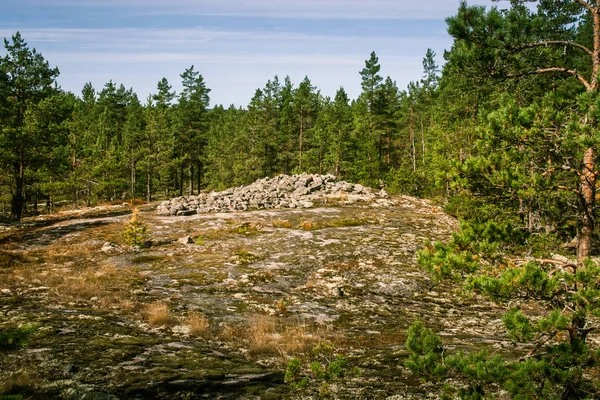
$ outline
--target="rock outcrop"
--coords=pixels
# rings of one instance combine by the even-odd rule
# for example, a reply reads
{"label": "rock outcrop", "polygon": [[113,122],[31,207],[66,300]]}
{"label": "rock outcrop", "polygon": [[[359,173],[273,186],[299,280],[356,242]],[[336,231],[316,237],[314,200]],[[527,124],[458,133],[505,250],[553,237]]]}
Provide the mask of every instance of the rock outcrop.
{"label": "rock outcrop", "polygon": [[271,178],[260,179],[249,185],[232,188],[220,192],[202,193],[196,196],[184,196],[165,201],[158,206],[157,211],[158,215],[189,215],[198,213],[242,211],[257,209],[310,208],[315,204],[340,203],[371,202],[385,206],[393,204],[385,190],[377,191],[359,184],[354,184],[343,181],[338,181],[334,175],[304,174],[298,175],[281,175]]}

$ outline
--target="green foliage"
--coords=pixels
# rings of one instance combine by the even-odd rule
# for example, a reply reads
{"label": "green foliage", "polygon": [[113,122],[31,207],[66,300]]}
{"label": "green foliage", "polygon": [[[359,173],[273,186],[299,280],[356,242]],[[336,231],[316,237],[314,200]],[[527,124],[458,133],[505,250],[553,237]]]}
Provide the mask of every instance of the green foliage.
{"label": "green foliage", "polygon": [[[319,387],[320,392],[327,389],[327,384],[342,378],[350,372],[348,361],[342,354],[336,354],[334,347],[328,342],[322,342],[313,349],[311,356],[311,361],[307,365],[299,359],[295,358],[291,359],[288,364],[285,376],[285,382],[290,383],[293,388],[314,387]],[[358,376],[361,370],[355,366],[352,370],[354,376]]]}
{"label": "green foliage", "polygon": [[534,337],[533,328],[530,319],[523,314],[520,310],[514,308],[502,316],[502,319],[510,339],[516,342],[528,342]]}
{"label": "green foliage", "polygon": [[430,273],[435,280],[450,279],[459,280],[478,271],[482,266],[482,257],[485,257],[485,263],[491,262],[495,263],[501,260],[500,249],[510,240],[514,240],[519,234],[515,232],[510,224],[500,225],[491,221],[483,223],[476,221],[471,222],[461,222],[461,231],[453,233],[452,239],[447,245],[440,242],[431,243],[427,241],[423,250],[419,251],[417,261],[419,265]]}
{"label": "green foliage", "polygon": [[147,226],[138,218],[139,210],[136,206],[133,211],[131,218],[126,222],[121,234],[124,244],[131,246],[143,246],[146,241],[148,237],[148,231]]}
{"label": "green foliage", "polygon": [[16,328],[3,331],[0,332],[0,350],[4,349],[5,350],[15,349],[25,347],[30,338],[39,328],[33,325],[28,325]]}
{"label": "green foliage", "polygon": [[292,358],[288,363],[284,379],[285,383],[295,384],[297,385],[301,380],[300,376],[302,363],[298,358]]}
{"label": "green foliage", "polygon": [[[463,222],[461,233],[455,235],[449,244],[429,244],[419,256],[419,264],[439,280],[463,278],[466,289],[482,294],[499,303],[513,305],[502,318],[508,337],[514,342],[528,345],[529,353],[517,360],[504,360],[498,356],[490,356],[485,352],[449,354],[444,352],[440,338],[424,327],[419,321],[411,326],[408,333],[407,346],[410,353],[406,366],[414,373],[428,380],[437,380],[453,377],[466,384],[456,390],[460,398],[482,398],[502,387],[517,398],[580,398],[585,393],[600,394],[586,375],[597,363],[596,350],[591,350],[586,338],[593,325],[588,315],[600,315],[600,266],[590,260],[578,267],[557,261],[515,262],[498,253],[504,242],[504,252],[512,247],[505,245],[510,239],[510,231],[488,225],[489,229],[478,226],[470,228]],[[520,301],[536,301],[547,310],[544,316],[529,315],[513,304]]]}
{"label": "green foliage", "polygon": [[410,354],[408,359],[405,364],[412,372],[427,380],[436,377],[445,373],[444,358],[444,351],[440,337],[424,326],[423,321],[417,321],[409,327],[406,344]]}

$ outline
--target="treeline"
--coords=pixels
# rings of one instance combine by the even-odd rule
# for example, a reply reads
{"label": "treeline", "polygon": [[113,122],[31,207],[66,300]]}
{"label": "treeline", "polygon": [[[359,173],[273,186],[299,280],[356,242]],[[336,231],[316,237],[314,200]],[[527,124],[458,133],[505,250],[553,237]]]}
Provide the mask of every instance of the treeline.
{"label": "treeline", "polygon": [[56,83],[58,72],[17,33],[9,40],[5,39],[6,54],[0,61],[0,126],[1,162],[0,193],[3,211],[19,221],[23,212],[35,213],[60,201],[91,204],[98,201],[172,196],[251,183],[258,178],[284,173],[332,173],[344,179],[372,186],[385,185],[392,191],[424,195],[432,186],[426,170],[432,121],[427,111],[435,99],[439,79],[433,51],[429,50],[424,59],[424,78],[402,91],[391,78],[381,77],[379,59],[373,51],[360,73],[363,91],[357,99],[351,100],[341,87],[333,98],[323,96],[307,77],[296,85],[287,77],[282,81],[276,76],[258,89],[246,108],[216,106],[209,110],[209,89],[201,74],[191,66],[181,74],[182,92],[177,94],[165,77],[157,83],[156,93],[140,100],[135,92],[111,81],[98,90],[86,83],[79,96],[61,90]]}
{"label": "treeline", "polygon": [[6,213],[19,220],[22,210],[33,212],[56,201],[93,202],[108,200],[163,197],[246,184],[258,178],[283,173],[332,173],[346,180],[374,187],[385,186],[388,191],[446,200],[448,211],[464,219],[500,220],[514,227],[528,243],[568,241],[579,234],[580,254],[589,254],[591,239],[595,234],[596,168],[600,104],[598,94],[600,66],[600,27],[588,9],[576,1],[541,2],[536,11],[524,1],[512,1],[506,10],[461,5],[456,15],[447,19],[449,33],[454,39],[453,47],[444,53],[445,63],[440,72],[434,61],[435,54],[429,49],[423,59],[423,79],[399,89],[392,77],[382,77],[380,63],[374,51],[357,74],[363,90],[354,100],[341,87],[332,98],[323,96],[307,77],[299,83],[275,76],[256,92],[247,107],[209,107],[210,87],[192,66],[181,73],[182,93],[175,93],[166,78],[158,82],[155,94],[140,100],[132,90],[109,81],[102,89],[86,84],[80,96],[61,91],[56,85],[57,73],[40,54],[30,49],[19,34],[5,41],[6,55],[0,59],[0,199]]}

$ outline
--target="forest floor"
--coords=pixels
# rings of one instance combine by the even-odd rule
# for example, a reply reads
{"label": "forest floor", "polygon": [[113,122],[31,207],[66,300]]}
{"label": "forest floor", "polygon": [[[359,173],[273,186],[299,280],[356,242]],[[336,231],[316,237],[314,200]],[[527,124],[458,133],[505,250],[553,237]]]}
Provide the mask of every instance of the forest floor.
{"label": "forest floor", "polygon": [[[25,348],[0,351],[0,394],[19,393],[25,398],[104,399],[156,398],[277,399],[281,398],[414,399],[437,396],[438,388],[418,380],[403,366],[407,326],[419,318],[441,335],[449,348],[487,348],[494,352],[512,353],[515,349],[504,334],[500,309],[482,299],[462,296],[458,287],[436,285],[416,265],[416,253],[426,239],[446,240],[457,227],[456,221],[425,200],[392,196],[393,205],[357,204],[324,205],[302,210],[267,210],[174,217],[156,216],[155,204],[141,207],[140,221],[147,226],[149,245],[139,248],[124,245],[121,233],[132,212],[127,206],[102,207],[43,217],[28,218],[20,225],[0,227],[0,331],[28,323],[38,327]],[[292,358],[300,360],[294,379],[308,378],[300,386],[283,382]]]}

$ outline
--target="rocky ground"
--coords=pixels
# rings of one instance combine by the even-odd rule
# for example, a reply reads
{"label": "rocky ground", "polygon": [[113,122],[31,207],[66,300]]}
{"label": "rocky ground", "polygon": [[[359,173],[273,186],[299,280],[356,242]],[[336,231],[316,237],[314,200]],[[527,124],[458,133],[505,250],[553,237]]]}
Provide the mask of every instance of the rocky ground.
{"label": "rocky ground", "polygon": [[[370,191],[334,191],[335,182],[323,196],[311,198],[311,207],[228,212],[196,213],[187,216],[157,215],[156,205],[143,206],[139,219],[148,229],[146,247],[131,247],[122,243],[121,233],[132,212],[126,205],[29,220],[21,226],[0,229],[0,330],[31,323],[38,327],[25,349],[0,350],[0,393],[21,393],[27,398],[100,399],[161,398],[261,398],[417,399],[437,396],[437,388],[420,382],[404,368],[406,328],[419,317],[443,336],[448,346],[463,348],[486,347],[500,353],[513,351],[503,332],[499,309],[479,299],[460,297],[457,287],[437,286],[415,265],[416,253],[425,239],[444,240],[458,227],[455,220],[427,201],[406,197],[391,197]],[[325,369],[338,357],[344,360],[336,377],[329,380],[310,372],[309,362],[318,362]],[[284,383],[286,368],[294,357],[300,361],[297,378],[311,377],[303,388]]]}

